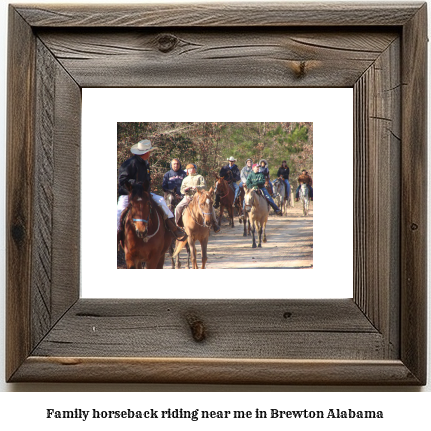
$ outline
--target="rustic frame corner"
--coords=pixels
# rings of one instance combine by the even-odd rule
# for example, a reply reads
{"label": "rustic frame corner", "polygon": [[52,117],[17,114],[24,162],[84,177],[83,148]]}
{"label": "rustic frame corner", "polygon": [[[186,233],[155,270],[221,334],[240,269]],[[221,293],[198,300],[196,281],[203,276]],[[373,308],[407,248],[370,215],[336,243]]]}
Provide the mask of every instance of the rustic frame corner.
{"label": "rustic frame corner", "polygon": [[[61,382],[127,382],[406,385],[426,385],[427,213],[426,209],[427,147],[427,20],[426,3],[395,4],[357,3],[300,4],[296,3],[199,5],[43,5],[10,5],[9,16],[7,129],[7,296],[6,379],[10,382],[48,381]],[[354,299],[339,300],[120,300],[92,300],[79,298],[79,244],[81,91],[82,87],[119,87],[196,86],[352,87],[354,91]],[[207,331],[204,341],[196,342],[192,329],[197,320]]]}

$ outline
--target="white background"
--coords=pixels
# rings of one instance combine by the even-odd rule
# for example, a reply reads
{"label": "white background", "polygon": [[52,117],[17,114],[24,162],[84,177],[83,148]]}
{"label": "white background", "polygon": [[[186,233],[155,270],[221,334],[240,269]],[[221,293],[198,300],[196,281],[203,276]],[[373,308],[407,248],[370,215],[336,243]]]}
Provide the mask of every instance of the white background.
{"label": "white background", "polygon": [[[351,298],[353,290],[353,180],[335,184],[334,179],[340,170],[351,173],[353,168],[353,89],[229,89],[211,88],[181,89],[153,88],[149,89],[83,89],[82,200],[82,245],[81,249],[82,281],[82,297],[91,298],[315,298]],[[180,272],[174,275],[185,279],[174,282],[171,271],[148,271],[143,278],[141,271],[118,270],[116,260],[116,234],[112,227],[116,225],[117,157],[117,121],[218,121],[313,122],[314,193],[313,212],[313,269],[209,270],[204,279],[199,271]],[[95,235],[107,245],[96,252],[90,244]],[[107,211],[95,221],[94,208],[104,207]],[[335,211],[334,195],[328,196],[335,186],[340,200]],[[248,155],[244,154],[244,161],[236,163],[242,168]],[[244,242],[251,247],[251,241],[245,237]],[[196,160],[181,160],[184,165]],[[95,174],[95,160],[100,171]],[[87,185],[94,185],[96,175],[97,189]],[[210,240],[216,242],[216,236],[211,235]],[[286,280],[282,284],[275,280]]]}
{"label": "white background", "polygon": [[[96,429],[94,422],[89,423],[76,420],[49,422],[45,419],[45,408],[70,409],[80,408],[119,409],[130,407],[135,409],[156,408],[183,408],[252,410],[256,408],[303,409],[345,408],[380,409],[385,411],[385,421],[329,420],[317,423],[320,429],[380,430],[389,428],[393,430],[409,429],[427,429],[429,425],[429,407],[431,403],[431,385],[422,388],[386,387],[305,387],[267,386],[152,385],[132,384],[124,385],[102,384],[7,384],[0,378],[0,424],[3,429],[26,427],[50,429],[78,430],[81,426],[90,429]],[[0,3],[0,113],[0,165],[1,183],[5,184],[5,140],[6,60],[7,2]],[[306,429],[316,426],[316,422],[261,422],[256,419],[241,425],[250,429],[266,427],[277,429]],[[126,426],[130,429],[161,428],[162,423],[153,423],[105,421],[102,426],[108,430]],[[5,239],[3,228],[0,233],[0,271],[4,274],[5,263]],[[0,321],[0,369],[4,371],[4,319]],[[219,427],[238,428],[238,423],[214,421],[205,425],[205,429]],[[179,428],[202,427],[203,422],[169,422],[169,426]],[[4,227],[4,208],[5,190],[3,186],[0,190],[0,224]],[[0,280],[2,294],[0,298],[0,315],[4,316],[4,276]],[[160,393],[167,391],[183,391],[180,395],[174,392]],[[63,3],[59,1],[51,2],[47,0],[43,3]],[[127,392],[122,394],[110,393],[116,391]],[[17,0],[13,3],[28,3]],[[390,391],[393,393],[383,393],[379,391]],[[42,393],[32,394],[35,390]],[[237,393],[228,391],[242,391]]]}

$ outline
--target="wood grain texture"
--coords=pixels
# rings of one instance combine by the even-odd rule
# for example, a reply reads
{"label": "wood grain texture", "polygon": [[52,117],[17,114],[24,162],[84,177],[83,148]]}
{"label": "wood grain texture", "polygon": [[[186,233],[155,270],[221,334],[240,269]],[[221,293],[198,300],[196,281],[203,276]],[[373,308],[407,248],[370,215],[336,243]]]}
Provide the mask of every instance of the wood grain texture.
{"label": "wood grain texture", "polygon": [[7,170],[6,221],[6,231],[7,253],[6,260],[7,306],[6,322],[7,326],[6,343],[7,354],[6,365],[6,373],[8,377],[25,360],[31,349],[31,335],[30,320],[31,306],[31,264],[33,221],[33,165],[34,149],[33,142],[35,105],[34,81],[35,43],[31,29],[14,10],[10,10],[9,17],[8,71],[7,128],[7,147],[6,166]]}
{"label": "wood grain texture", "polygon": [[220,4],[208,2],[199,4],[180,5],[166,4],[137,6],[132,4],[120,5],[52,5],[34,6],[16,5],[17,10],[31,26],[36,27],[193,27],[217,27],[232,26],[236,27],[285,26],[396,26],[403,25],[413,17],[421,3],[409,2],[388,4],[387,3],[349,2],[317,3],[300,3],[279,2],[259,4],[247,3],[227,3]]}
{"label": "wood grain texture", "polygon": [[416,378],[399,360],[370,361],[364,360],[239,360],[212,358],[139,358],[45,357],[29,357],[14,377],[15,381],[58,382],[107,382],[107,375],[112,383],[134,383],[138,382],[155,383],[187,383],[228,384],[315,385],[397,385],[402,386],[419,384]]}
{"label": "wood grain texture", "polygon": [[[263,5],[117,6],[10,6],[8,82],[7,225],[7,353],[6,380],[10,381],[47,381],[318,384],[372,384],[417,385],[426,383],[426,108],[426,7],[410,2],[406,4],[285,4]],[[79,299],[79,191],[81,87],[142,86],[352,86],[355,93],[355,222],[354,300],[315,301],[202,301],[194,300],[96,301]]]}
{"label": "wood grain texture", "polygon": [[[352,359],[352,351],[355,359],[385,359],[384,339],[351,300],[324,301],[258,301],[248,300],[238,301],[170,300],[166,301],[156,300],[80,300],[54,328],[32,353],[39,356],[110,356],[171,357],[244,358],[254,359],[271,358],[325,358]],[[190,327],[190,315],[202,322],[206,336],[202,343],[196,343]],[[116,345],[109,342],[113,336],[120,342]]]}
{"label": "wood grain texture", "polygon": [[78,298],[79,284],[79,254],[80,186],[79,173],[80,151],[80,135],[75,132],[80,129],[80,89],[45,46],[37,39],[36,80],[36,101],[34,183],[34,222],[32,278],[32,301],[34,305],[32,312],[32,346],[37,345],[53,325]]}
{"label": "wood grain texture", "polygon": [[427,101],[425,96],[427,91],[427,9],[425,4],[403,30],[402,98],[402,174],[401,195],[402,199],[401,216],[401,232],[402,236],[401,251],[401,357],[414,373],[424,380],[426,376],[426,361],[427,339],[426,326],[418,324],[427,316],[426,304],[427,272],[427,179]]}
{"label": "wood grain texture", "polygon": [[401,184],[400,172],[401,160],[401,127],[400,114],[401,98],[400,37],[394,41],[364,73],[355,86],[355,144],[354,151],[356,155],[354,169],[354,212],[357,216],[354,221],[354,270],[356,286],[355,293],[355,300],[377,329],[391,341],[387,344],[389,357],[396,358],[399,354],[399,338],[396,331],[392,331],[399,312],[399,293],[393,286],[399,285],[400,219],[400,206]]}
{"label": "wood grain texture", "polygon": [[210,86],[227,87],[259,86],[272,87],[286,86],[291,87],[351,87],[398,35],[393,32],[376,31],[367,33],[359,32],[326,31],[313,32],[301,30],[257,29],[253,31],[245,29],[210,29],[190,31],[173,30],[168,31],[140,30],[115,32],[111,30],[79,32],[42,30],[37,34],[65,68],[82,87],[163,87],[169,85],[187,87],[206,87]]}

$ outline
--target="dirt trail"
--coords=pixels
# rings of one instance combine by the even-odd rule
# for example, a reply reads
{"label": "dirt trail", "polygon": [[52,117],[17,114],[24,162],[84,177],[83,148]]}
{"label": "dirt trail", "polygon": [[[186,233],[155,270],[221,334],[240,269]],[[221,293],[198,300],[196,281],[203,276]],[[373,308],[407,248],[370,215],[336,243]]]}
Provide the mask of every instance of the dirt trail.
{"label": "dirt trail", "polygon": [[[263,268],[311,268],[313,264],[313,204],[311,201],[309,214],[306,218],[302,216],[302,210],[297,202],[295,207],[287,209],[287,214],[280,217],[270,214],[266,230],[267,242],[262,244],[262,248],[252,248],[252,236],[243,237],[243,225],[238,222],[238,215],[234,221],[235,225],[232,229],[228,224],[227,218],[222,220],[221,232],[217,234],[211,231],[208,247],[208,256],[207,269],[220,269],[235,268],[240,269]],[[186,268],[187,258],[187,253],[184,249],[180,254],[180,258],[182,269]],[[171,261],[168,255],[165,261],[165,269],[171,269]],[[198,244],[198,265],[201,266],[200,244]]]}

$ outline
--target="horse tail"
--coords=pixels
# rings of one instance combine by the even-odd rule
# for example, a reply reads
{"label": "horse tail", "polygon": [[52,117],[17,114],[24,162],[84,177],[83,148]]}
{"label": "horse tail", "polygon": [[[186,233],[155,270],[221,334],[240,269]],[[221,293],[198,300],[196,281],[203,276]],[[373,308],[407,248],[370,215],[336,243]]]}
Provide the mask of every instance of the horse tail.
{"label": "horse tail", "polygon": [[187,243],[187,239],[183,241],[177,241],[176,247],[174,252],[172,256],[172,258],[175,258],[185,246]]}

